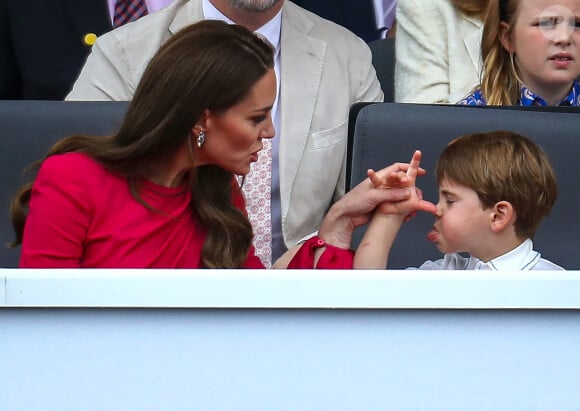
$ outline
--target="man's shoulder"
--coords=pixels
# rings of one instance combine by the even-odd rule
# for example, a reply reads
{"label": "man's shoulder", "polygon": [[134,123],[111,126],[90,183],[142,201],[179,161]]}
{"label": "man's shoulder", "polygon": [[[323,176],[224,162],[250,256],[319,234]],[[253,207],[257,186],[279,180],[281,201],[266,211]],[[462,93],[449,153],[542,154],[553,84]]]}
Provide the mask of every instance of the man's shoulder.
{"label": "man's shoulder", "polygon": [[195,22],[189,14],[189,5],[187,0],[176,0],[167,7],[143,17],[133,22],[126,24],[111,31],[105,34],[98,39],[98,44],[102,47],[107,44],[114,43],[118,44],[125,50],[135,50],[141,53],[148,48],[155,50],[164,42],[169,38],[172,33],[187,25]]}
{"label": "man's shoulder", "polygon": [[346,28],[334,22],[319,16],[289,1],[285,6],[283,18],[286,22],[292,25],[296,30],[308,35],[330,43],[334,43],[344,45],[355,45],[359,46],[362,43],[366,44],[362,39]]}

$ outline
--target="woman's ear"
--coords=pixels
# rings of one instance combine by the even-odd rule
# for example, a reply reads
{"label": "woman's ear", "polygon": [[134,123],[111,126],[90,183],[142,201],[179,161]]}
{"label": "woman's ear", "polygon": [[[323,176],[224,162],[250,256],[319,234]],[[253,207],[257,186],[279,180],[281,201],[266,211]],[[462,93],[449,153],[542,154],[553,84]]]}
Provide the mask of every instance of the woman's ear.
{"label": "woman's ear", "polygon": [[515,223],[517,216],[515,210],[510,202],[504,201],[500,201],[494,205],[492,211],[490,225],[491,223],[491,230],[494,232],[500,232],[511,226]]}
{"label": "woman's ear", "polygon": [[204,111],[196,122],[192,130],[194,135],[198,135],[200,131],[207,132],[208,126],[210,122],[211,124],[211,113],[209,109],[205,109]]}
{"label": "woman's ear", "polygon": [[500,22],[499,35],[499,39],[502,45],[507,52],[511,54],[515,53],[516,51],[511,38],[511,33],[509,24],[505,22]]}

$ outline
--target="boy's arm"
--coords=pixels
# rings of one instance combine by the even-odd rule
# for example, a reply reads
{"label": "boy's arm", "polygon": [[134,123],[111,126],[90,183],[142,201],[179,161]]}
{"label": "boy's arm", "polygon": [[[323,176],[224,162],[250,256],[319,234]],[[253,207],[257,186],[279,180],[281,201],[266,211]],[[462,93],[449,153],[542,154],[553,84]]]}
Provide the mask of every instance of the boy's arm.
{"label": "boy's arm", "polygon": [[357,269],[385,269],[387,265],[389,254],[397,234],[405,218],[398,214],[384,214],[376,212],[373,216],[366,232],[355,254],[353,268]]}
{"label": "boy's arm", "polygon": [[377,207],[361,243],[358,248],[354,258],[353,268],[365,268],[382,269],[386,268],[390,250],[397,234],[403,222],[410,217],[417,211],[424,211],[436,214],[436,205],[422,199],[421,191],[416,188],[416,179],[418,175],[424,174],[424,170],[420,169],[421,151],[415,151],[406,171],[376,173],[370,169],[368,175],[376,190],[392,188],[409,188],[410,195],[407,200],[398,202],[385,202]]}

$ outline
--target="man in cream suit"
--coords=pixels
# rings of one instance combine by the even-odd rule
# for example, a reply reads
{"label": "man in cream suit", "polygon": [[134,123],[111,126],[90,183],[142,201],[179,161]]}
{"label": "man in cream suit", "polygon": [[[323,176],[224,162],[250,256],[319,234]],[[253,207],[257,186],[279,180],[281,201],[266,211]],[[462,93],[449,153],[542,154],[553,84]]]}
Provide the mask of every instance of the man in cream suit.
{"label": "man in cream suit", "polygon": [[347,30],[301,8],[289,1],[279,0],[177,0],[167,8],[104,35],[96,43],[67,100],[129,100],[147,64],[160,45],[174,33],[185,26],[206,18],[220,19],[241,24],[264,35],[276,48],[276,70],[279,94],[271,115],[278,134],[273,143],[272,212],[273,259],[277,258],[287,247],[291,247],[316,230],[330,205],[344,194],[348,111],[353,103],[361,101],[382,101],[383,95],[372,64],[370,51],[364,42]]}

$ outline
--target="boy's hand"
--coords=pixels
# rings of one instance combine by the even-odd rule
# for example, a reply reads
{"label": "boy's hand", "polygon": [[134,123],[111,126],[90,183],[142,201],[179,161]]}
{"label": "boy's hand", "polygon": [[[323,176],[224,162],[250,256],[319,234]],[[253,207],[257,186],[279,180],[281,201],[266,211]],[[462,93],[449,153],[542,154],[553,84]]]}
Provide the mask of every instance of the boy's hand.
{"label": "boy's hand", "polygon": [[424,211],[436,214],[436,207],[433,203],[423,200],[421,190],[416,187],[416,179],[418,175],[425,175],[425,170],[420,167],[421,151],[415,151],[409,164],[397,163],[396,168],[391,166],[376,172],[370,168],[367,173],[369,178],[375,189],[387,189],[408,188],[410,191],[410,197],[406,200],[398,202],[383,202],[377,207],[376,212],[383,214],[395,214],[406,220],[412,218],[417,211]]}

